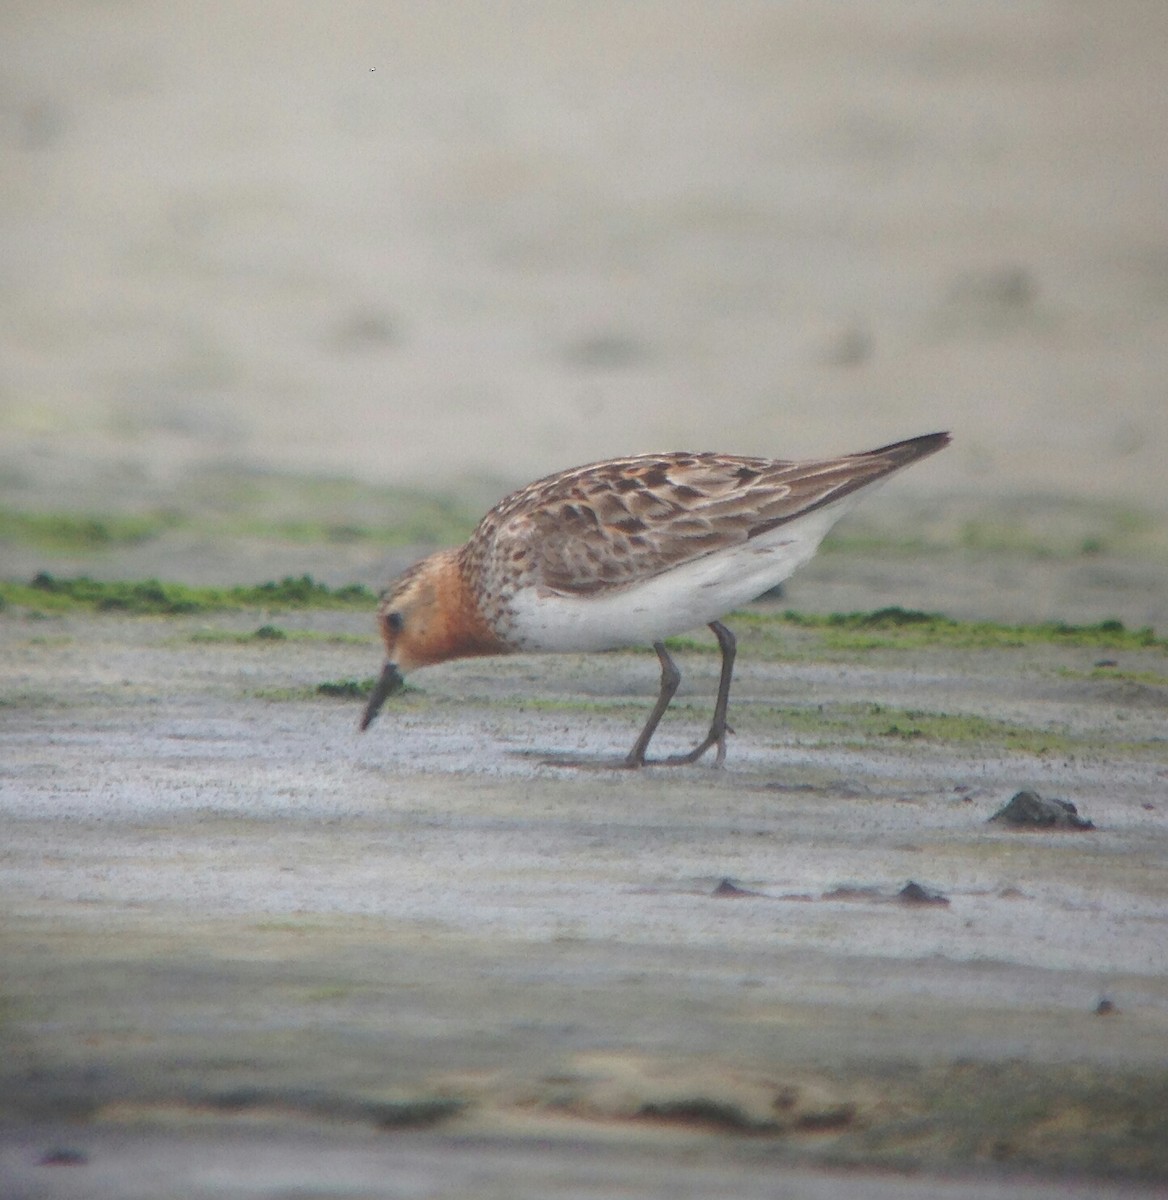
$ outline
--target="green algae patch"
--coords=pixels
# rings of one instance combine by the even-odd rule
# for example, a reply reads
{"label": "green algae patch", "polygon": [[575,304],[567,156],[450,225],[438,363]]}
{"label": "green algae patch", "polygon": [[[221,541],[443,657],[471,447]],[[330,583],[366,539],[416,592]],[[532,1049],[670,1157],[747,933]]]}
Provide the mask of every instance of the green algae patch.
{"label": "green algae patch", "polygon": [[[773,721],[778,729],[803,737],[813,737],[835,745],[846,744],[870,746],[884,740],[891,742],[917,741],[950,745],[991,747],[1000,751],[1036,755],[1070,752],[1086,748],[1087,742],[1062,730],[1029,726],[973,714],[939,712],[902,708],[876,703],[849,703],[802,706],[767,706],[748,704],[737,706],[738,719],[745,724],[744,718],[754,723],[762,719]],[[1090,747],[1097,748],[1098,739],[1090,739]]]}
{"label": "green algae patch", "polygon": [[0,509],[0,541],[35,546],[58,552],[84,553],[143,543],[183,524],[183,519],[176,513],[164,512],[142,515],[66,513],[28,513]]}
{"label": "green algae patch", "polygon": [[[831,652],[861,652],[878,649],[960,648],[965,649],[1016,648],[1038,645],[1098,648],[1102,650],[1168,650],[1168,639],[1157,637],[1152,628],[1130,629],[1116,619],[1081,626],[1060,622],[1013,625],[1000,623],[960,621],[941,614],[892,607],[868,612],[812,614],[791,610],[780,613],[753,610],[734,612],[728,619],[750,647],[751,654],[780,659],[793,657],[791,635],[811,635],[822,649]],[[180,615],[251,608],[286,609],[344,609],[372,611],[378,596],[360,583],[331,587],[306,575],[258,584],[222,588],[193,586],[150,579],[135,581],[100,581],[84,575],[64,579],[42,571],[27,583],[0,582],[0,612],[15,607],[42,612],[58,612],[78,609],[139,615]],[[718,651],[715,640],[698,635],[667,638],[666,646],[676,652],[707,654]],[[263,640],[258,630],[252,635],[198,634],[198,640]]]}
{"label": "green algae patch", "polygon": [[190,641],[202,644],[243,644],[259,642],[280,642],[288,640],[289,632],[273,624],[266,624],[251,632],[208,629],[196,630],[190,637]]}
{"label": "green algae patch", "polygon": [[916,557],[958,551],[963,555],[1038,561],[1095,559],[1103,555],[1162,560],[1168,547],[1168,531],[1162,511],[1080,496],[1031,495],[979,500],[973,513],[967,503],[954,498],[927,506],[907,500],[886,504],[883,517],[870,509],[850,515],[827,534],[819,553],[835,556]]}
{"label": "green algae patch", "polygon": [[465,540],[481,515],[478,505],[464,498],[402,488],[382,487],[351,480],[224,468],[194,469],[168,489],[166,501],[141,511],[90,510],[84,502],[75,511],[29,511],[14,507],[0,507],[0,544],[31,546],[58,553],[83,556],[146,543],[179,531],[208,539],[254,538],[303,545],[332,545],[362,543],[379,546],[450,545]]}
{"label": "green algae patch", "polygon": [[59,578],[42,571],[26,584],[0,582],[0,598],[5,604],[40,611],[84,610],[142,615],[182,615],[249,608],[294,609],[316,608],[370,610],[376,605],[376,594],[358,583],[331,588],[307,575],[254,585],[225,588],[198,587],[150,579],[139,581],[99,581],[86,576]]}
{"label": "green algae patch", "polygon": [[1157,637],[1151,628],[1129,629],[1121,621],[1113,619],[1082,625],[1054,622],[1016,625],[985,621],[959,621],[941,614],[892,607],[868,612],[809,614],[793,610],[777,613],[741,612],[731,615],[735,626],[765,637],[781,638],[785,631],[806,631],[816,635],[825,649],[836,651],[864,651],[876,649],[915,649],[932,647],[962,649],[1022,648],[1031,646],[1086,647],[1110,650],[1168,650],[1168,639]]}
{"label": "green algae patch", "polygon": [[1030,727],[977,715],[889,708],[873,703],[862,718],[868,736],[905,741],[920,740],[952,744],[997,746],[1006,751],[1038,755],[1071,752],[1077,745],[1076,740],[1065,732],[1044,728]]}
{"label": "green algae patch", "polygon": [[287,642],[338,645],[369,645],[376,639],[372,636],[340,633],[331,633],[314,630],[287,630],[278,625],[266,624],[252,631],[237,631],[208,628],[197,630],[190,635],[188,640],[199,644],[222,645],[249,645],[259,643],[276,643]]}
{"label": "green algae patch", "polygon": [[1071,679],[1139,684],[1154,688],[1168,687],[1168,676],[1161,672],[1137,670],[1133,671],[1123,670],[1113,666],[1098,666],[1086,671],[1069,668],[1060,668],[1058,672],[1060,677]]}
{"label": "green algae patch", "polygon": [[482,513],[464,499],[405,488],[377,486],[354,480],[223,468],[193,474],[188,481],[186,501],[197,515],[197,527],[219,536],[272,539],[301,544],[339,544],[368,543],[382,546],[451,545],[466,540]]}
{"label": "green algae patch", "polygon": [[904,1116],[883,1120],[864,1131],[855,1148],[877,1161],[906,1166],[942,1163],[949,1165],[996,1166],[1000,1169],[1057,1171],[1061,1174],[1136,1179],[1164,1179],[1168,1170],[1168,1088],[1163,1072],[1121,1072],[1093,1066],[1046,1066],[1017,1061],[998,1064],[965,1062],[918,1074],[905,1101]]}
{"label": "green algae patch", "polygon": [[333,699],[367,699],[377,682],[375,678],[371,677],[363,680],[349,679],[326,681],[313,685],[261,688],[248,692],[253,698],[278,702],[302,702],[316,700],[322,697]]}
{"label": "green algae patch", "polygon": [[377,680],[371,677],[363,680],[349,679],[323,682],[317,685],[314,691],[315,695],[341,699],[366,699],[371,694]]}
{"label": "green algae patch", "polygon": [[950,747],[958,751],[1033,757],[1080,756],[1162,760],[1168,755],[1168,741],[1162,738],[1125,739],[1103,732],[1080,732],[1057,726],[1030,725],[971,713],[920,710],[875,703],[830,703],[796,706],[769,705],[741,702],[733,707],[733,724],[756,733],[766,727],[781,740],[792,739],[807,745],[845,747],[869,752],[885,744],[891,751],[906,743]]}
{"label": "green algae patch", "polygon": [[[1168,639],[1158,637],[1152,628],[1131,629],[1115,619],[1080,625],[1058,622],[1023,624],[957,620],[941,614],[893,607],[867,612],[815,614],[792,610],[780,612],[758,608],[734,612],[724,619],[737,636],[740,656],[765,661],[794,661],[882,651],[1027,649],[1037,647],[1094,649],[1100,651],[1168,651]],[[713,635],[696,634],[667,638],[664,645],[673,652],[711,655],[719,652]]]}

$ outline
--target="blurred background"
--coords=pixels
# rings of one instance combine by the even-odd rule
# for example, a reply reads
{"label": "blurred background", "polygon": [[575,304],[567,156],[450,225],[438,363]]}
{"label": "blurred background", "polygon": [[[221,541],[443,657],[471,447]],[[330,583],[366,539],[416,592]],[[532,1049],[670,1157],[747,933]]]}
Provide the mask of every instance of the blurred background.
{"label": "blurred background", "polygon": [[684,447],[793,458],[835,454],[947,427],[956,442],[881,495],[915,501],[913,537],[969,548],[1168,559],[1164,465],[1168,443],[1168,93],[1163,80],[1168,8],[1152,0],[986,0],[965,4],[804,0],[538,0],[447,2],[232,0],[174,5],[154,0],[9,0],[0,11],[0,264],[0,577],[89,553],[83,534],[32,519],[86,513],[97,541],[169,548],[169,557],[131,559],[126,569],[252,577],[268,562],[242,563],[220,547],[224,536],[332,542],[350,576],[386,558],[377,533],[393,526],[400,542],[442,541],[506,489],[563,467],[615,454]]}

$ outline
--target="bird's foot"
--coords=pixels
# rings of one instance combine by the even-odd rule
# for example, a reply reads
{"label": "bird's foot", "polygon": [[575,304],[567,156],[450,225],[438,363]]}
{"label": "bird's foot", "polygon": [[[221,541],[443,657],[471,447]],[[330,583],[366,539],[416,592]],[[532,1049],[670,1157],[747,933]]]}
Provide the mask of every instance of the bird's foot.
{"label": "bird's foot", "polygon": [[717,770],[724,766],[726,754],[726,735],[735,732],[727,725],[712,727],[704,740],[685,754],[673,755],[658,759],[636,759],[632,752],[624,762],[630,768],[644,766],[680,766],[691,765],[697,762],[712,748],[717,748],[714,766]]}

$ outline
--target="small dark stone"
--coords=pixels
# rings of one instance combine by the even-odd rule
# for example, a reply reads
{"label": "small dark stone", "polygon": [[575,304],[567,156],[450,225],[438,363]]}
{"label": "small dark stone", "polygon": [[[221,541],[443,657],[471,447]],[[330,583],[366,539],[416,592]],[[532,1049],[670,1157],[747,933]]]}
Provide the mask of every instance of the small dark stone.
{"label": "small dark stone", "polygon": [[1087,830],[1096,829],[1092,821],[1079,817],[1075,804],[1058,798],[1044,798],[1034,791],[1024,790],[1015,794],[1005,806],[987,820],[991,823],[1002,822],[1020,828],[1066,829]]}
{"label": "small dark stone", "polygon": [[950,903],[949,899],[940,892],[930,890],[910,879],[897,895],[897,899],[903,903],[918,905],[946,905]]}
{"label": "small dark stone", "polygon": [[1105,1016],[1112,1015],[1118,1012],[1114,1002],[1107,998],[1101,998],[1098,1003],[1094,1011],[1095,1015]]}
{"label": "small dark stone", "polygon": [[458,1114],[465,1106],[465,1101],[449,1097],[436,1097],[405,1101],[376,1103],[369,1106],[369,1114],[377,1127],[382,1129],[419,1128],[435,1125]]}
{"label": "small dark stone", "polygon": [[766,1132],[776,1128],[772,1122],[755,1120],[737,1105],[701,1096],[644,1103],[635,1115],[641,1118],[680,1124],[704,1126],[735,1132]]}
{"label": "small dark stone", "polygon": [[722,879],[710,895],[717,897],[729,897],[750,896],[760,894],[738,886],[731,878],[727,877]]}
{"label": "small dark stone", "polygon": [[40,1166],[85,1166],[89,1160],[88,1154],[84,1151],[69,1147],[53,1147],[43,1153],[36,1163]]}

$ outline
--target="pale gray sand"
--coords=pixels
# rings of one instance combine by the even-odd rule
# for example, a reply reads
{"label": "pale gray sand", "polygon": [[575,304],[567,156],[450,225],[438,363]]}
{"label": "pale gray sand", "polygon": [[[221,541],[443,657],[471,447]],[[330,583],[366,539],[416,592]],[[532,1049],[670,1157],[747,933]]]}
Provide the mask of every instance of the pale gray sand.
{"label": "pale gray sand", "polygon": [[[32,1196],[72,1196],[89,1169],[34,1167],[36,1156],[61,1143],[91,1155],[95,1196],[148,1185],[169,1162],[176,1195],[285,1194],[267,1165],[291,1127],[336,1134],[349,1195],[381,1163],[392,1195],[400,1178],[442,1180],[441,1157],[527,1195],[545,1178],[551,1195],[668,1195],[725,1171],[744,1195],[765,1194],[777,1170],[814,1160],[981,1172],[953,1195],[1015,1195],[1026,1170],[1164,1175],[1161,1122],[1168,1006],[1164,719],[1163,650],[1123,651],[1116,678],[1093,674],[1091,648],[908,652],[774,664],[741,662],[728,770],[572,771],[543,765],[549,755],[609,756],[628,747],[656,685],[651,655],[468,662],[431,671],[362,738],[354,729],[360,703],[312,698],[314,683],[369,674],[378,660],[373,642],[192,643],[200,629],[250,630],[270,614],[175,619],[74,617],[35,621],[4,617],[1,801],[3,812],[4,1105],[7,1167]],[[1009,833],[985,821],[1021,785],[1073,800],[1099,828],[1089,833]],[[715,688],[716,658],[681,654],[687,686],[660,736],[664,753],[697,737]],[[1026,743],[913,737],[909,728],[934,712],[1012,723]],[[277,620],[334,634],[367,630],[365,616],[318,614]],[[214,1169],[194,1165],[216,1129],[232,1149]],[[949,902],[908,906],[895,897],[911,879]],[[830,723],[876,705],[889,729]],[[794,1175],[793,1194],[821,1195],[831,1180]],[[422,1142],[396,1143],[400,1124],[436,1127]],[[714,896],[725,877],[746,895]]]}

